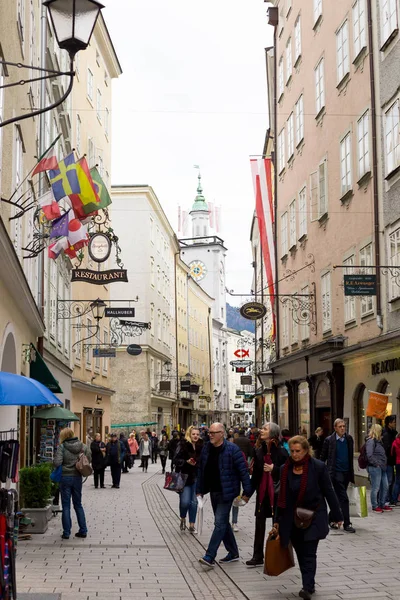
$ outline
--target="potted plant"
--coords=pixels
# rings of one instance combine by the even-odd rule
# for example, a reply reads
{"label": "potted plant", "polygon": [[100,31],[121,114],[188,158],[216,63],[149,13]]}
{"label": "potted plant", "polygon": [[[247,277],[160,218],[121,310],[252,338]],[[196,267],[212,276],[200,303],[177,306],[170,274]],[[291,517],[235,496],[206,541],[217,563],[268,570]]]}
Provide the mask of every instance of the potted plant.
{"label": "potted plant", "polygon": [[20,489],[22,512],[32,520],[32,528],[30,531],[34,533],[44,533],[47,529],[48,525],[49,515],[51,516],[51,506],[49,503],[49,498],[51,494],[51,485],[49,465],[45,464],[40,464],[20,469],[19,473],[20,483]]}

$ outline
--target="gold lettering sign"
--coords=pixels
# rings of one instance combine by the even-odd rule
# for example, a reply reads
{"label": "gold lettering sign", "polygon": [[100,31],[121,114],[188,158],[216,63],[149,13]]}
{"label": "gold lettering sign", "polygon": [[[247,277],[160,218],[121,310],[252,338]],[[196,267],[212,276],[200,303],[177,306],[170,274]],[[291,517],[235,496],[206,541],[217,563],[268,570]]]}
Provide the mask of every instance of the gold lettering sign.
{"label": "gold lettering sign", "polygon": [[126,269],[114,269],[106,271],[101,271],[99,272],[86,269],[74,269],[72,271],[71,282],[82,281],[97,285],[102,285],[115,282],[117,281],[128,282],[127,271]]}

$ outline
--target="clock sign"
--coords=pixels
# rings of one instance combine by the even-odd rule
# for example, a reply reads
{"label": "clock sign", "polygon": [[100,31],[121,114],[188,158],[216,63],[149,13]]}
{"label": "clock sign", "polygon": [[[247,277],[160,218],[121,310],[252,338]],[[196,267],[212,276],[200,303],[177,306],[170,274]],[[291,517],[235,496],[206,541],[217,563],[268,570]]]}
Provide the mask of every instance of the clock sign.
{"label": "clock sign", "polygon": [[199,261],[193,261],[189,264],[190,270],[190,274],[193,279],[197,282],[201,281],[206,275],[207,274],[207,270],[206,266],[203,262]]}
{"label": "clock sign", "polygon": [[97,233],[92,235],[90,240],[88,249],[91,259],[97,263],[101,263],[107,260],[110,254],[111,250],[111,240],[106,234],[102,233]]}

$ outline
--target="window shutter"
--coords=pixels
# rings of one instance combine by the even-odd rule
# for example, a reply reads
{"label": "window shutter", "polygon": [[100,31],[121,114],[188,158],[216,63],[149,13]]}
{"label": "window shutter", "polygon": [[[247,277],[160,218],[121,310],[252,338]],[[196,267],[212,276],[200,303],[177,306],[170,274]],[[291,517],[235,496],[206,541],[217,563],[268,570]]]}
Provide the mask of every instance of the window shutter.
{"label": "window shutter", "polygon": [[319,214],[318,216],[320,217],[326,213],[328,209],[327,194],[327,179],[326,177],[327,173],[326,164],[326,160],[319,164],[318,173],[318,186]]}

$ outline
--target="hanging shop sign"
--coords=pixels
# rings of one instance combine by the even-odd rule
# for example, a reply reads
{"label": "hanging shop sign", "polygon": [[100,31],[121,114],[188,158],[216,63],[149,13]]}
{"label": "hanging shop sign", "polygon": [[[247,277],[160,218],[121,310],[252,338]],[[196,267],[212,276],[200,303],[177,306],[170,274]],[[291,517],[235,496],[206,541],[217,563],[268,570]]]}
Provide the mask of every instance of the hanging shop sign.
{"label": "hanging shop sign", "polygon": [[267,309],[262,303],[258,302],[250,302],[243,305],[240,309],[240,314],[245,318],[251,320],[257,320],[262,318],[267,314]]}
{"label": "hanging shop sign", "polygon": [[241,408],[241,404],[234,404],[234,408],[236,409],[240,409]]}
{"label": "hanging shop sign", "polygon": [[389,396],[385,394],[383,394],[373,391],[369,391],[368,405],[367,406],[366,413],[367,417],[374,417],[380,419],[384,419],[386,416],[387,407]]}
{"label": "hanging shop sign", "polygon": [[235,372],[238,373],[245,373],[246,371],[246,367],[236,367]]}
{"label": "hanging shop sign", "polygon": [[103,347],[105,348],[93,348],[93,357],[111,358],[115,358],[116,356],[116,349],[112,347],[106,348],[108,347]]}
{"label": "hanging shop sign", "polygon": [[211,396],[207,395],[199,395],[199,400],[205,400],[207,402],[211,402]]}
{"label": "hanging shop sign", "polygon": [[376,283],[376,274],[367,275],[363,274],[359,275],[344,275],[344,295],[347,296],[371,296],[377,294]]}
{"label": "hanging shop sign", "polygon": [[119,308],[107,307],[105,310],[105,317],[135,317],[135,308],[128,307],[126,308]]}
{"label": "hanging shop sign", "polygon": [[91,236],[88,247],[88,251],[91,259],[97,263],[101,263],[107,260],[111,252],[112,243],[110,239],[106,234],[102,233],[96,233]]}
{"label": "hanging shop sign", "polygon": [[252,376],[250,375],[244,375],[246,376],[241,376],[241,385],[252,385]]}
{"label": "hanging shop sign", "polygon": [[128,282],[127,274],[127,270],[118,268],[105,271],[97,271],[86,269],[72,269],[71,282],[81,281],[97,285],[106,285],[115,282]]}
{"label": "hanging shop sign", "polygon": [[249,350],[246,350],[242,348],[238,348],[234,353],[234,357],[235,356],[242,359],[246,357],[249,357]]}
{"label": "hanging shop sign", "polygon": [[162,392],[162,391],[166,392],[170,392],[171,390],[171,382],[169,381],[160,381],[159,384],[159,391]]}
{"label": "hanging shop sign", "polygon": [[254,401],[254,395],[252,394],[245,394],[242,402],[249,403]]}
{"label": "hanging shop sign", "polygon": [[141,354],[142,352],[142,348],[140,345],[132,344],[130,345],[128,345],[126,349],[128,354],[132,355],[133,356],[137,356]]}
{"label": "hanging shop sign", "polygon": [[252,365],[253,363],[253,361],[249,360],[237,360],[235,361],[230,361],[230,365],[233,367],[248,367]]}
{"label": "hanging shop sign", "polygon": [[245,391],[241,390],[236,390],[236,396],[243,396],[245,395]]}

